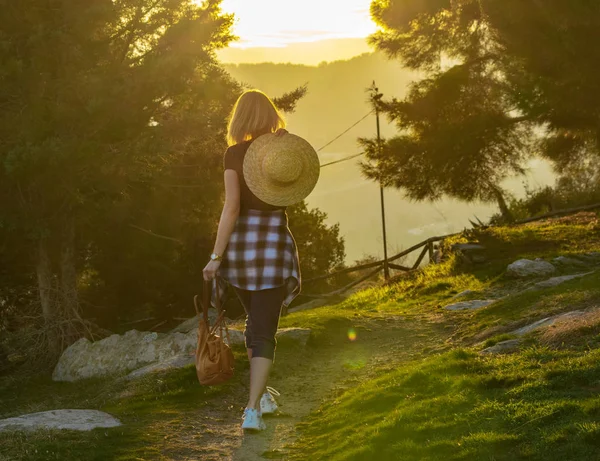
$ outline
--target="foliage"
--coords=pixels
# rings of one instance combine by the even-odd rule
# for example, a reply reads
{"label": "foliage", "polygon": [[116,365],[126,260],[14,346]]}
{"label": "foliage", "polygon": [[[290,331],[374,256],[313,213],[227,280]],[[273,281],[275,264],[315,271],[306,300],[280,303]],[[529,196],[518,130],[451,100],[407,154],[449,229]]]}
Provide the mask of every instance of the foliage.
{"label": "foliage", "polygon": [[[302,277],[307,279],[332,272],[344,266],[345,252],[344,239],[340,235],[339,224],[328,226],[325,222],[327,214],[317,209],[309,210],[304,201],[288,209],[290,228],[295,238],[298,249],[301,266]],[[310,289],[311,293],[320,288],[324,288],[328,284],[313,284]]]}
{"label": "foliage", "polygon": [[580,3],[521,1],[477,0],[374,0],[371,15],[382,29],[369,39],[378,48],[410,68],[422,72],[423,79],[414,83],[408,96],[403,100],[384,101],[379,107],[398,127],[400,133],[381,148],[372,141],[365,141],[370,162],[364,166],[365,174],[374,179],[382,178],[387,184],[402,188],[414,199],[435,199],[446,194],[465,200],[498,200],[504,215],[508,214],[500,184],[508,176],[522,173],[523,162],[535,151],[534,144],[538,143],[540,152],[554,162],[560,172],[567,173],[565,167],[579,168],[598,154],[597,129],[600,114],[595,98],[598,93],[596,46],[599,30],[597,20],[600,6],[588,2]]}
{"label": "foliage", "polygon": [[[509,207],[513,216],[517,219],[524,219],[556,211],[565,210],[584,206],[593,205],[600,203],[600,178],[594,168],[589,169],[570,176],[562,176],[554,187],[548,186],[535,189],[526,189],[526,194],[524,198],[510,200]],[[498,216],[493,216],[490,223],[502,223],[502,218]]]}

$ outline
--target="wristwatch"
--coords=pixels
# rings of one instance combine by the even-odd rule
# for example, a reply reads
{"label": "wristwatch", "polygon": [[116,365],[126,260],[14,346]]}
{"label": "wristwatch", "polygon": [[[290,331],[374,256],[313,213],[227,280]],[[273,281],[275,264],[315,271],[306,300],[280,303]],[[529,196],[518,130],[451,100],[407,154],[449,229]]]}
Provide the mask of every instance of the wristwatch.
{"label": "wristwatch", "polygon": [[213,261],[222,261],[223,257],[215,253],[213,253],[210,255],[210,259]]}

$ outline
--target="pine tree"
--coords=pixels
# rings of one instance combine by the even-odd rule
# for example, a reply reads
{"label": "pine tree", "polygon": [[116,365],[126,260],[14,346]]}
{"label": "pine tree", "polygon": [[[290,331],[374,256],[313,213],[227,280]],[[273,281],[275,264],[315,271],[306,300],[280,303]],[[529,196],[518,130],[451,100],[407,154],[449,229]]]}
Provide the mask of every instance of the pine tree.
{"label": "pine tree", "polygon": [[[373,44],[392,58],[401,60],[404,65],[421,73],[422,79],[414,83],[406,99],[383,101],[378,106],[398,126],[399,135],[380,146],[365,139],[369,162],[363,166],[367,176],[405,190],[408,196],[417,200],[434,199],[447,195],[464,200],[497,200],[504,214],[508,214],[501,183],[507,176],[522,174],[524,161],[538,151],[555,162],[559,170],[598,152],[598,107],[597,50],[594,46],[600,36],[600,5],[592,2],[580,2],[517,0],[375,0],[372,5],[372,15],[382,29],[370,38]],[[534,128],[544,132],[543,139],[536,150],[539,140]]]}

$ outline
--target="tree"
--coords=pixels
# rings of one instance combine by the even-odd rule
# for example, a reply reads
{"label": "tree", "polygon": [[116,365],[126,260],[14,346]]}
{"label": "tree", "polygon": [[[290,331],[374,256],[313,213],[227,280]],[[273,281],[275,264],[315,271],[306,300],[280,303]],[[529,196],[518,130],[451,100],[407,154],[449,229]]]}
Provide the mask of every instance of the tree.
{"label": "tree", "polygon": [[600,6],[589,2],[471,0],[374,0],[371,14],[382,29],[369,40],[379,49],[423,75],[423,79],[414,83],[406,99],[381,102],[379,108],[399,127],[400,135],[379,147],[372,141],[365,141],[370,162],[364,166],[365,173],[370,177],[407,191],[408,196],[417,199],[435,199],[446,194],[465,200],[497,200],[503,212],[508,213],[500,183],[506,176],[523,173],[523,161],[534,152],[534,127],[543,128],[547,134],[541,146],[542,153],[556,162],[559,168],[569,162],[587,157],[591,149],[597,151],[598,108],[597,51],[592,44],[597,42]]}
{"label": "tree", "polygon": [[[102,225],[108,213],[117,212],[139,184],[148,184],[164,167],[164,155],[190,141],[194,134],[188,130],[173,144],[174,133],[158,128],[174,122],[181,106],[198,102],[184,97],[191,88],[205,95],[216,90],[218,95],[231,90],[232,84],[224,73],[219,74],[213,50],[226,45],[233,38],[230,32],[232,17],[220,14],[219,0],[209,0],[201,6],[190,0],[50,0],[28,0],[23,2],[2,1],[0,59],[2,63],[0,99],[3,109],[0,116],[0,195],[4,224],[20,235],[19,247],[32,249],[30,256],[36,270],[43,317],[49,328],[48,346],[53,353],[59,352],[70,339],[78,336],[82,324],[78,294],[78,274],[89,235]],[[197,111],[205,110],[207,119],[223,112],[214,109],[216,96],[203,99]],[[57,317],[74,320],[79,323],[57,321]],[[224,127],[215,125],[216,135]],[[214,144],[216,136],[204,142]]]}
{"label": "tree", "polygon": [[323,275],[343,267],[345,258],[345,252],[344,239],[340,235],[339,223],[329,227],[325,222],[327,215],[323,212],[316,209],[309,210],[304,201],[288,209],[290,227],[295,237],[298,248],[303,279]]}

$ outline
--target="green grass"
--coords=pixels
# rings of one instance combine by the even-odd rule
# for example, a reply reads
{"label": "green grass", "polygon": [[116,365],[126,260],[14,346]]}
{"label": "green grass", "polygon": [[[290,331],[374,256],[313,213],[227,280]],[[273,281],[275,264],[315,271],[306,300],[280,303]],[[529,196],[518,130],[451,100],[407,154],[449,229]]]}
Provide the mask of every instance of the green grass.
{"label": "green grass", "polygon": [[36,461],[47,460],[84,460],[89,461],[158,459],[161,451],[157,441],[163,438],[162,428],[178,421],[183,413],[200,409],[208,401],[230,393],[237,386],[247,370],[247,363],[244,359],[245,351],[236,348],[237,377],[223,386],[213,387],[199,386],[194,365],[166,373],[151,375],[132,381],[117,381],[113,379],[91,379],[73,383],[57,383],[46,377],[17,381],[0,388],[2,399],[2,417],[10,417],[25,413],[64,408],[98,409],[114,416],[124,424],[120,427],[108,429],[95,429],[89,432],[50,430],[41,430],[31,433],[23,431],[0,432],[0,460],[4,454],[10,460]]}
{"label": "green grass", "polygon": [[[576,349],[551,349],[540,347],[534,335],[526,339],[527,349],[511,356],[482,357],[477,354],[483,340],[485,347],[513,337],[507,333],[515,328],[556,313],[600,305],[600,272],[550,289],[517,293],[530,283],[505,278],[506,265],[518,258],[547,258],[600,250],[600,229],[595,221],[576,220],[483,230],[450,239],[444,246],[467,241],[479,241],[486,246],[487,263],[469,266],[451,254],[443,263],[397,278],[383,286],[358,292],[341,303],[283,317],[279,327],[306,327],[314,330],[308,348],[302,351],[289,344],[280,345],[275,375],[284,376],[297,365],[300,355],[316,371],[322,354],[338,353],[354,381],[335,394],[303,424],[299,441],[291,447],[291,459],[344,460],[596,460],[600,449],[600,355],[598,329],[591,327]],[[0,460],[121,460],[166,459],[161,441],[166,437],[176,437],[183,420],[194,421],[228,397],[242,401],[246,392],[247,366],[242,347],[235,349],[238,367],[235,379],[223,387],[199,387],[193,366],[124,383],[108,379],[87,380],[76,383],[55,383],[47,376],[0,381],[0,417],[59,408],[95,408],[113,414],[124,423],[123,427],[88,432],[50,431],[0,433]],[[349,346],[348,331],[355,328],[361,335],[390,321],[405,322],[407,343],[421,338],[421,332],[409,330],[414,325],[436,324],[439,328],[429,328],[427,342],[407,352],[405,360],[429,353],[429,358],[373,368],[366,365],[370,356],[355,357],[356,349]],[[458,293],[468,289],[474,292],[460,301],[513,293],[490,307],[472,312],[452,312],[441,309]],[[197,427],[202,431],[211,431],[209,423]],[[451,329],[454,333],[452,339],[443,344]],[[438,354],[442,349],[455,348],[452,352]],[[390,339],[396,332],[392,329],[386,333]]]}
{"label": "green grass", "polygon": [[431,358],[421,363],[412,363],[396,371],[385,373],[327,403],[304,424],[302,436],[294,447],[292,459],[365,460],[551,460],[572,460],[597,459],[600,442],[600,396],[600,349],[581,355],[533,348],[515,356],[483,358],[472,352],[457,350]]}
{"label": "green grass", "polygon": [[487,334],[495,334],[502,330],[513,330],[541,319],[565,312],[600,307],[600,270],[583,278],[573,280],[553,288],[548,289],[527,291],[510,296],[493,304],[487,308],[472,312],[459,313],[457,317],[462,319],[461,335],[464,339],[475,338],[485,338]]}

